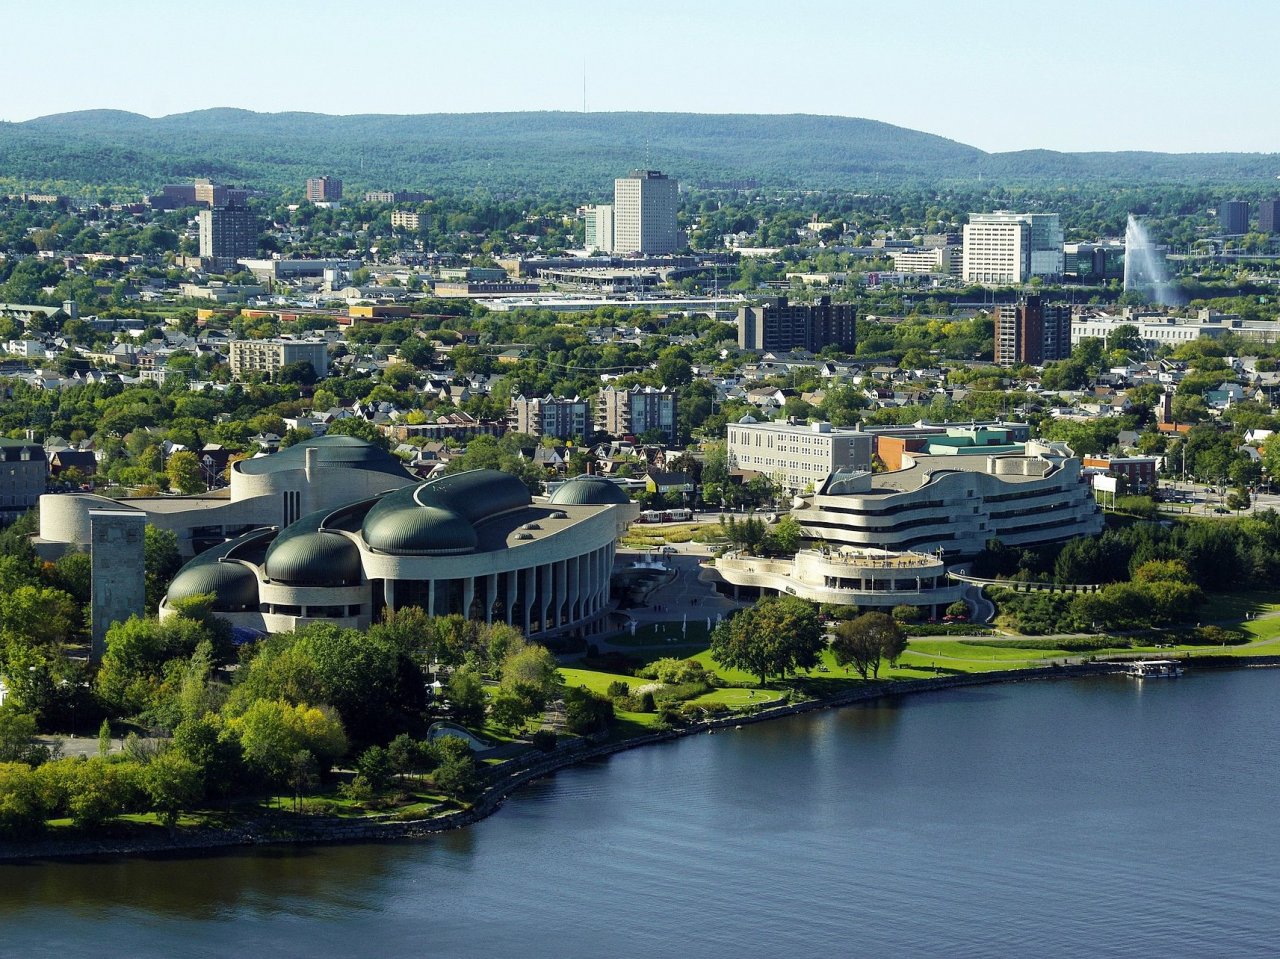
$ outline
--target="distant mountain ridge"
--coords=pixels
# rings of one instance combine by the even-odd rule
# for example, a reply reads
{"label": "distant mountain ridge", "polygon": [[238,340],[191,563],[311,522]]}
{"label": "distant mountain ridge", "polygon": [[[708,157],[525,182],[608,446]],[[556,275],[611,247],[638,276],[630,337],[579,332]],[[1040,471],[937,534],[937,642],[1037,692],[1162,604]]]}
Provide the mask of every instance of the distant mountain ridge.
{"label": "distant mountain ridge", "polygon": [[992,153],[938,136],[868,119],[800,114],[780,115],[546,112],[339,116],[298,112],[266,114],[231,108],[217,108],[154,118],[118,110],[93,110],[47,116],[20,123],[0,123],[0,175],[24,181],[154,186],[201,175],[266,188],[298,188],[304,177],[326,173],[340,177],[353,188],[378,187],[608,195],[613,177],[635,167],[659,168],[690,184],[750,180],[777,187],[866,189],[877,183],[988,178],[1015,180],[1271,180],[1280,172],[1280,154],[1065,153],[1045,150]]}

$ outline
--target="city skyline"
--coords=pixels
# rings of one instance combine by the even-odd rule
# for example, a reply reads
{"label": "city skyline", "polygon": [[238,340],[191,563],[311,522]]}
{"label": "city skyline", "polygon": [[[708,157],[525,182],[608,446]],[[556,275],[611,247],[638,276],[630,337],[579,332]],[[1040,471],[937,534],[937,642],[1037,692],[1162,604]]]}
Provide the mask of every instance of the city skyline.
{"label": "city skyline", "polygon": [[[1187,50],[1187,37],[1266,36],[1280,28],[1280,10],[1256,0],[1238,0],[1206,9],[1190,2],[1112,4],[1083,0],[1061,16],[1028,16],[1025,7],[1003,0],[930,8],[927,16],[895,19],[870,6],[808,0],[781,11],[757,1],[690,8],[659,0],[637,18],[632,8],[567,0],[550,9],[502,2],[420,8],[398,0],[376,0],[360,9],[365,30],[340,29],[346,8],[321,0],[300,18],[293,8],[252,6],[239,0],[223,5],[223,22],[253,24],[243,43],[219,45],[220,80],[207,86],[185,82],[201,51],[181,33],[156,34],[156,24],[177,22],[173,4],[142,0],[124,8],[75,3],[40,10],[40,28],[58,40],[66,68],[51,72],[40,44],[18,45],[0,66],[0,80],[9,92],[0,119],[13,122],[85,109],[123,109],[153,117],[222,106],[272,112],[424,114],[538,110],[828,115],[862,117],[943,136],[993,152],[1029,149],[1071,151],[1280,152],[1280,132],[1263,122],[1257,99],[1239,91],[1267,92],[1273,85],[1266,57],[1233,59],[1229,83],[1213,50]],[[318,84],[305,59],[350,65],[346,80]],[[593,46],[578,41],[594,32],[612,42]],[[89,81],[96,70],[110,74],[109,86]],[[364,74],[361,63],[377,63],[377,73]]]}

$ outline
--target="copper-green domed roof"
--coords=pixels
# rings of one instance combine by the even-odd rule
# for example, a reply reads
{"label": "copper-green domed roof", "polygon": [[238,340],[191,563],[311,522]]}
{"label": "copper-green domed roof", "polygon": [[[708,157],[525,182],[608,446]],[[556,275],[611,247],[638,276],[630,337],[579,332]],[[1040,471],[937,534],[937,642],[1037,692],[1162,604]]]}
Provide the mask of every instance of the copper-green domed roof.
{"label": "copper-green domed roof", "polygon": [[475,470],[445,476],[414,487],[406,487],[385,495],[366,514],[362,527],[363,538],[370,548],[389,553],[420,554],[452,553],[472,551],[478,546],[475,524],[491,517],[530,505],[531,496],[519,478],[497,470]]}
{"label": "copper-green domed roof", "polygon": [[553,505],[622,505],[630,502],[629,497],[617,484],[603,477],[583,475],[566,481],[551,496],[549,502]]}
{"label": "copper-green domed roof", "polygon": [[251,569],[235,561],[226,561],[222,558],[229,549],[238,544],[237,540],[195,557],[180,570],[168,588],[166,602],[170,606],[177,602],[204,594],[213,594],[215,598],[212,609],[219,612],[233,612],[256,607],[259,600],[257,578]]}
{"label": "copper-green domed roof", "polygon": [[326,531],[320,528],[329,511],[320,511],[303,517],[280,532],[266,553],[265,568],[267,576],[272,580],[295,586],[324,586],[333,587],[358,584],[361,578],[361,562],[359,550],[355,543],[338,533]]}
{"label": "copper-green domed roof", "polygon": [[415,497],[423,487],[407,487],[383,497],[366,515],[362,529],[363,538],[370,548],[384,552],[416,554],[460,552],[474,550],[477,544],[475,530],[465,518],[450,510],[437,506],[425,505]]}
{"label": "copper-green domed roof", "polygon": [[247,475],[260,475],[289,470],[305,469],[307,450],[314,449],[316,465],[323,468],[342,467],[383,473],[405,480],[413,479],[399,459],[377,445],[355,437],[343,435],[327,435],[307,440],[270,455],[238,461],[234,467]]}

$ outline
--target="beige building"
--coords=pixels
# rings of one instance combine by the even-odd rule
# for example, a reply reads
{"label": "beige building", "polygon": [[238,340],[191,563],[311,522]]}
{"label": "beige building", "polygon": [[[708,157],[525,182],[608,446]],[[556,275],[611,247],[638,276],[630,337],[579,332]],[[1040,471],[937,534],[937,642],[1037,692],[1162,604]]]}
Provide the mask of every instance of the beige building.
{"label": "beige building", "polygon": [[311,363],[318,379],[328,375],[328,347],[325,341],[298,341],[273,339],[269,340],[235,340],[230,343],[230,364],[233,374],[238,378],[248,377],[256,373],[271,374],[293,363],[305,361]]}
{"label": "beige building", "polygon": [[820,488],[832,472],[839,470],[871,470],[874,436],[857,430],[836,428],[829,423],[800,424],[782,421],[758,422],[749,416],[727,427],[727,451],[730,469],[761,473],[795,492]]}
{"label": "beige building", "polygon": [[941,455],[903,453],[903,469],[884,473],[842,472],[833,474],[817,493],[804,497],[792,512],[809,539],[833,547],[878,548],[896,551],[942,552],[952,557],[978,554],[993,537],[1010,546],[1029,546],[1095,535],[1103,529],[1103,518],[1093,498],[1091,487],[1082,477],[1081,463],[1063,443],[1028,442],[1012,452]]}
{"label": "beige building", "polygon": [[624,177],[616,179],[613,209],[613,252],[623,254],[639,252],[646,254],[665,254],[675,252],[679,247],[679,234],[676,215],[678,196],[678,183],[659,171],[636,170]]}
{"label": "beige building", "polygon": [[748,599],[758,595],[794,595],[814,603],[853,606],[887,612],[901,604],[925,609],[931,615],[941,617],[948,605],[963,598],[967,584],[948,579],[944,562],[934,555],[910,552],[895,553],[873,548],[803,549],[792,558],[770,559],[732,552],[718,558],[708,572],[711,579],[727,584],[734,599]]}
{"label": "beige building", "polygon": [[963,248],[959,246],[944,246],[931,248],[918,248],[895,250],[890,252],[895,271],[906,273],[942,273],[957,277],[961,275],[963,264]]}
{"label": "beige building", "polygon": [[417,232],[420,228],[421,222],[421,218],[419,213],[408,211],[395,210],[391,214],[391,224],[393,228],[402,228]]}
{"label": "beige building", "polygon": [[966,282],[988,285],[1014,285],[1023,283],[1032,276],[1051,277],[1061,276],[1064,270],[1063,234],[1057,213],[1034,214],[997,211],[992,213],[972,213],[963,229],[962,277]]}

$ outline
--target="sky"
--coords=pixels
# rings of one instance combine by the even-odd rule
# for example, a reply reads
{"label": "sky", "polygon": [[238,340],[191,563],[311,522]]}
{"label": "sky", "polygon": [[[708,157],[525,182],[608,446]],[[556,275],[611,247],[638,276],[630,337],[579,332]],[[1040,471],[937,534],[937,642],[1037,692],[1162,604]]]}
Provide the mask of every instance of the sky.
{"label": "sky", "polygon": [[865,117],[944,136],[993,152],[1039,148],[1067,151],[1280,152],[1280,78],[1273,51],[1280,34],[1280,3],[1275,0],[878,0],[682,0],[466,0],[263,0],[191,4],[183,0],[27,0],[19,43],[12,34],[0,62],[0,120],[15,121],[73,110],[111,108],[155,116],[213,107],[343,114],[583,110],[595,112],[800,113]]}

